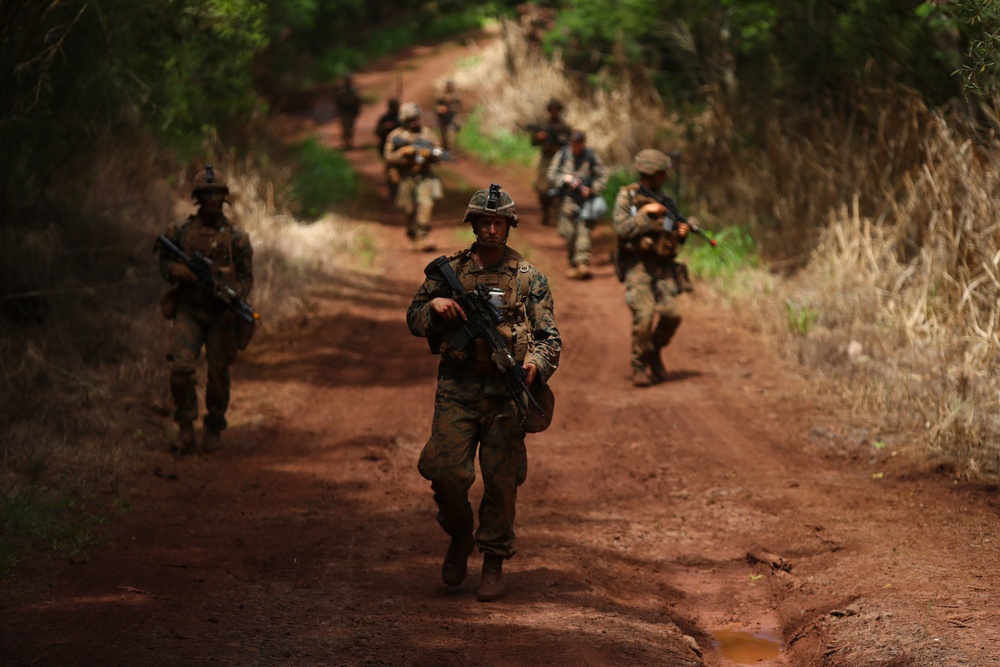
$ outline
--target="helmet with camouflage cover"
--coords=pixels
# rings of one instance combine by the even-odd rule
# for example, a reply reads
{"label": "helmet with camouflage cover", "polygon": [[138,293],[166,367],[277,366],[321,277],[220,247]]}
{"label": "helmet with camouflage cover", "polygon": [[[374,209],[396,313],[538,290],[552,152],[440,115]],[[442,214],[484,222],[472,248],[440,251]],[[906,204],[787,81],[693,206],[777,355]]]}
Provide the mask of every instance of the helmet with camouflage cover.
{"label": "helmet with camouflage cover", "polygon": [[399,112],[399,117],[400,121],[405,122],[416,119],[421,117],[421,109],[416,103],[408,102],[402,105]]}
{"label": "helmet with camouflage cover", "polygon": [[227,182],[224,176],[219,172],[215,170],[213,164],[206,164],[203,170],[198,173],[193,180],[192,187],[192,196],[197,198],[200,193],[216,190],[221,190],[228,196],[229,190]]}
{"label": "helmet with camouflage cover", "polygon": [[[519,219],[515,207],[515,203],[506,191],[501,189],[499,185],[493,184],[491,187],[477,191],[470,200],[463,222],[471,222],[475,217],[484,216],[497,216],[507,218],[511,228],[516,227]],[[491,193],[495,193],[495,201],[490,201]]]}
{"label": "helmet with camouflage cover", "polygon": [[633,164],[635,169],[641,174],[646,175],[651,175],[661,171],[665,172],[671,169],[672,165],[671,159],[667,155],[660,151],[655,149],[643,149],[635,155]]}
{"label": "helmet with camouflage cover", "polygon": [[552,97],[548,102],[547,106],[547,110],[557,110],[562,111],[564,108],[562,101],[555,97]]}

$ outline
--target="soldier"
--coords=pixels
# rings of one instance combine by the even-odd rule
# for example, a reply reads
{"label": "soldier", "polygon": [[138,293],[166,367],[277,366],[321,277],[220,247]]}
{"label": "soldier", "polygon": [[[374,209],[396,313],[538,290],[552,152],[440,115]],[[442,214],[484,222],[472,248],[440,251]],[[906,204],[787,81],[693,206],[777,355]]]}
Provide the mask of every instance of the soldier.
{"label": "soldier", "polygon": [[581,130],[574,130],[570,135],[570,144],[562,148],[553,159],[548,172],[548,180],[550,187],[559,189],[562,194],[557,231],[566,240],[570,267],[566,274],[569,278],[584,280],[591,278],[591,232],[596,222],[606,211],[607,207],[601,196],[607,184],[607,170],[598,155],[586,145],[586,134]]}
{"label": "soldier", "polygon": [[454,144],[456,136],[461,127],[461,115],[463,107],[462,101],[456,91],[453,80],[448,80],[445,85],[445,89],[442,95],[435,101],[435,111],[437,116],[441,143],[442,148],[447,151],[454,150]]}
{"label": "soldier", "polygon": [[443,195],[441,183],[434,174],[433,167],[445,154],[436,141],[436,134],[430,129],[422,125],[420,108],[415,103],[409,102],[402,105],[400,112],[401,126],[388,135],[384,153],[388,167],[399,170],[400,180],[396,195],[396,205],[406,214],[406,232],[415,250],[430,251],[435,248],[429,237],[431,219],[434,202],[440,200]]}
{"label": "soldier", "polygon": [[531,144],[541,148],[534,187],[539,198],[543,226],[554,226],[558,217],[558,209],[562,199],[551,188],[548,181],[548,170],[554,155],[568,143],[571,129],[562,118],[563,106],[562,102],[556,98],[551,98],[547,105],[548,119],[540,123],[528,127],[533,131]]}
{"label": "soldier", "polygon": [[[390,98],[388,102],[387,111],[379,118],[376,126],[375,133],[379,138],[378,150],[380,158],[385,162],[385,148],[389,134],[401,125],[399,114],[400,105],[398,98]],[[389,187],[391,197],[395,198],[400,178],[398,169],[391,167],[386,162],[385,169],[386,180]]]}
{"label": "soldier", "polygon": [[[161,245],[159,249],[159,268],[163,277],[176,286],[164,299],[164,315],[174,320],[167,353],[171,392],[176,408],[174,417],[179,427],[178,435],[170,448],[179,455],[194,453],[196,446],[193,424],[199,414],[195,384],[196,366],[203,346],[207,360],[208,378],[205,400],[207,414],[204,419],[203,448],[207,453],[221,448],[221,433],[227,425],[225,416],[230,400],[230,367],[237,357],[239,327],[237,318],[217,295],[205,288],[191,269]],[[245,299],[253,285],[253,252],[249,236],[245,231],[234,227],[222,210],[229,192],[225,178],[209,164],[195,177],[192,195],[198,205],[197,213],[170,225],[164,236],[190,258],[199,252],[211,261],[214,279],[230,284],[240,299]]]}
{"label": "soldier", "polygon": [[361,100],[359,93],[353,85],[351,75],[347,74],[343,78],[341,84],[336,88],[334,97],[337,107],[342,130],[342,144],[345,151],[353,148],[354,125],[360,112]]}
{"label": "soldier", "polygon": [[[476,544],[484,555],[481,579],[476,593],[478,601],[500,600],[507,592],[502,576],[502,561],[513,556],[515,504],[518,487],[524,482],[528,468],[524,433],[542,430],[548,425],[531,424],[521,413],[491,358],[488,347],[479,339],[459,350],[452,344],[467,315],[436,278],[427,278],[413,298],[406,315],[411,333],[429,339],[432,351],[441,355],[431,436],[420,454],[418,470],[430,482],[438,509],[437,521],[452,539],[442,567],[443,581],[457,587],[466,577],[468,558]],[[526,373],[525,381],[534,391],[556,371],[561,349],[561,339],[554,319],[553,302],[547,278],[506,244],[510,229],[519,222],[513,200],[500,188],[491,205],[490,190],[479,190],[471,199],[464,218],[477,236],[474,245],[446,259],[467,291],[483,284],[505,317],[497,329],[513,357]],[[479,525],[473,536],[474,515],[467,495],[476,478],[475,461],[477,447],[484,488],[478,514]]]}
{"label": "soldier", "polygon": [[666,179],[672,162],[666,154],[654,149],[643,149],[635,156],[634,166],[640,174],[638,182],[621,187],[616,197],[613,218],[618,244],[620,276],[626,284],[626,301],[633,313],[632,355],[633,385],[644,387],[666,380],[666,372],[660,356],[662,348],[666,347],[682,321],[676,309],[676,297],[689,288],[682,266],[676,263],[676,255],[680,245],[684,243],[691,228],[687,222],[674,221],[665,205],[656,200],[668,197],[659,191]]}

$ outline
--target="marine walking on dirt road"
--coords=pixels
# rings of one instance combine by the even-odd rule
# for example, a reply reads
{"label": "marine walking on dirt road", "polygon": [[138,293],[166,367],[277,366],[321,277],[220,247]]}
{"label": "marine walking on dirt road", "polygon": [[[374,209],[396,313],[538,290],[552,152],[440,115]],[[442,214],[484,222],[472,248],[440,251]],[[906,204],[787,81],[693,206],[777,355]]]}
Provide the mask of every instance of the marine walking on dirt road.
{"label": "marine walking on dirt road", "polygon": [[525,128],[532,133],[531,143],[540,149],[534,187],[538,196],[542,215],[542,226],[554,226],[558,218],[558,212],[561,199],[557,193],[553,192],[548,179],[548,171],[553,157],[564,146],[568,144],[571,129],[562,117],[564,105],[558,98],[550,98],[547,107],[548,118]]}
{"label": "marine walking on dirt road", "polygon": [[462,120],[463,102],[456,89],[454,81],[448,80],[441,95],[435,102],[435,112],[437,117],[441,146],[445,151],[454,151],[456,137],[462,126]]}
{"label": "marine walking on dirt road", "polygon": [[349,150],[353,148],[354,134],[356,119],[360,113],[361,101],[361,96],[353,84],[353,77],[349,74],[344,76],[341,82],[335,90],[334,97],[341,125],[343,150]]}
{"label": "marine walking on dirt road", "polygon": [[681,323],[681,317],[677,305],[677,296],[691,289],[685,266],[676,261],[678,249],[685,242],[691,229],[689,222],[680,215],[673,200],[660,191],[672,166],[670,157],[657,149],[643,149],[636,154],[633,164],[639,175],[638,182],[623,186],[617,193],[613,214],[613,223],[617,238],[617,247],[613,254],[616,272],[625,285],[625,299],[633,314],[631,363],[633,384],[642,388],[663,381],[668,377],[661,358],[661,350],[668,345]]}
{"label": "marine walking on dirt road", "polygon": [[[551,422],[554,399],[547,383],[559,364],[561,341],[554,317],[553,301],[547,278],[506,243],[511,229],[519,224],[514,202],[498,185],[474,193],[463,220],[471,225],[477,239],[471,247],[449,257],[440,257],[425,268],[426,278],[408,307],[407,322],[412,334],[427,338],[432,352],[441,355],[431,435],[419,457],[418,470],[430,483],[438,509],[437,520],[451,540],[442,568],[442,578],[447,585],[459,586],[466,577],[469,556],[476,545],[485,556],[477,592],[478,601],[494,601],[507,595],[501,566],[514,555],[515,507],[518,487],[525,481],[527,469],[526,433],[544,430]],[[468,492],[475,481],[477,448],[484,489],[476,526]]]}
{"label": "marine walking on dirt road", "polygon": [[548,181],[556,196],[561,197],[557,230],[567,245],[569,266],[567,276],[574,279],[586,280],[591,278],[592,241],[591,234],[597,222],[607,211],[607,205],[602,196],[607,184],[608,175],[604,164],[595,151],[587,146],[586,134],[581,130],[573,130],[570,136],[570,143],[562,148],[553,158],[548,171]]}
{"label": "marine walking on dirt road", "polygon": [[406,215],[406,233],[415,250],[429,251],[435,248],[429,237],[434,204],[443,197],[443,189],[440,181],[435,175],[433,166],[449,155],[438,145],[436,134],[422,123],[422,112],[417,104],[409,102],[402,105],[400,112],[401,126],[388,135],[384,150],[387,166],[398,170],[400,179],[396,194],[395,204]]}
{"label": "marine walking on dirt road", "polygon": [[170,449],[181,456],[197,451],[194,427],[198,412],[195,374],[202,347],[207,361],[206,415],[204,419],[203,451],[210,452],[221,448],[221,433],[227,427],[226,414],[230,399],[230,370],[239,350],[245,349],[252,335],[258,316],[245,301],[254,284],[252,246],[248,233],[234,226],[222,210],[230,191],[225,178],[209,164],[195,177],[192,194],[198,205],[197,213],[170,225],[154,246],[159,254],[159,268],[162,276],[175,286],[161,299],[162,315],[173,322],[167,352],[171,392],[176,409],[173,416],[180,430]]}

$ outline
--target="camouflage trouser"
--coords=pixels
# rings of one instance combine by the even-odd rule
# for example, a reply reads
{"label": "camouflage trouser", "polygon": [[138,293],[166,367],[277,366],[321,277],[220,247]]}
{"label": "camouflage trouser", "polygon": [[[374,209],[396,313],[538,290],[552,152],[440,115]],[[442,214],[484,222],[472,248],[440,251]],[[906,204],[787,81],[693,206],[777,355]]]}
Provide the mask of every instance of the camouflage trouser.
{"label": "camouflage trouser", "polygon": [[473,511],[467,495],[476,478],[475,459],[478,447],[484,489],[479,508],[479,526],[474,535],[480,551],[509,558],[514,555],[514,525],[517,488],[526,480],[527,458],[523,430],[513,403],[508,397],[484,394],[484,380],[473,378],[451,378],[439,376],[431,436],[420,454],[418,469],[421,475],[430,482],[439,511],[437,521],[451,537],[470,534],[474,528]]}
{"label": "camouflage trouser", "polygon": [[592,245],[591,237],[592,231],[598,221],[592,220],[578,220],[580,206],[571,197],[564,197],[561,204],[557,229],[560,236],[566,240],[569,264],[574,267],[590,264]]}
{"label": "camouflage trouser", "polygon": [[354,131],[356,120],[356,116],[352,115],[340,114],[340,121],[342,132],[342,141],[344,146],[352,146],[353,144]]}
{"label": "camouflage trouser", "polygon": [[441,197],[441,186],[437,178],[407,177],[403,176],[399,184],[396,194],[396,205],[406,216],[406,235],[412,240],[425,239],[429,233],[434,202]]}
{"label": "camouflage trouser", "polygon": [[220,432],[227,427],[225,416],[230,401],[230,377],[229,368],[237,356],[236,335],[236,317],[229,313],[198,309],[186,304],[179,304],[167,352],[168,366],[171,372],[170,385],[176,408],[174,418],[179,423],[193,423],[199,414],[195,384],[196,367],[203,345],[205,349],[208,371],[208,379],[205,399],[207,414],[204,421],[204,426]]}
{"label": "camouflage trouser", "polygon": [[676,299],[679,291],[674,275],[672,262],[622,258],[622,264],[626,288],[626,301],[633,313],[631,364],[634,369],[648,368],[651,359],[658,357],[660,350],[668,344],[681,323],[681,317],[676,308]]}
{"label": "camouflage trouser", "polygon": [[542,224],[545,226],[551,226],[555,225],[558,218],[561,201],[561,196],[552,197],[547,194],[550,188],[547,176],[548,169],[553,156],[540,155],[539,162],[534,183],[534,187],[539,199],[540,208],[542,212]]}
{"label": "camouflage trouser", "polygon": [[441,148],[445,151],[453,151],[459,128],[455,123],[450,123],[439,127],[439,133],[441,144]]}

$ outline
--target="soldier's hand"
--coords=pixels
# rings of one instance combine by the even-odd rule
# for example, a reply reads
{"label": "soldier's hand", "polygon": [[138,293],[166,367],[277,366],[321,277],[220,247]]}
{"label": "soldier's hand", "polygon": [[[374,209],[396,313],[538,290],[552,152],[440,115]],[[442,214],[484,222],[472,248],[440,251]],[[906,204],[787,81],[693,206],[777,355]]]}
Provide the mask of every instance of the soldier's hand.
{"label": "soldier's hand", "polygon": [[411,144],[404,146],[400,149],[400,154],[407,156],[413,155],[417,152],[417,148]]}
{"label": "soldier's hand", "polygon": [[437,297],[430,301],[429,305],[432,312],[436,314],[442,319],[446,321],[453,321],[457,319],[466,320],[467,316],[459,304],[453,299],[442,297]]}
{"label": "soldier's hand", "polygon": [[639,210],[651,217],[660,217],[666,214],[666,207],[657,202],[651,202],[642,206]]}
{"label": "soldier's hand", "polygon": [[522,366],[526,373],[525,382],[526,385],[530,387],[538,373],[537,366],[533,363],[527,363]]}
{"label": "soldier's hand", "polygon": [[581,185],[578,190],[581,196],[585,199],[589,198],[591,191],[590,187]]}
{"label": "soldier's hand", "polygon": [[184,264],[179,262],[175,262],[171,264],[168,272],[171,279],[178,283],[193,283],[198,281],[197,277],[193,271]]}
{"label": "soldier's hand", "polygon": [[539,142],[546,141],[549,136],[547,132],[543,131],[537,131],[534,136],[535,141]]}
{"label": "soldier's hand", "polygon": [[677,225],[677,229],[678,235],[682,238],[686,237],[690,231],[690,224],[687,222],[679,222]]}

